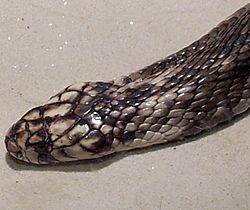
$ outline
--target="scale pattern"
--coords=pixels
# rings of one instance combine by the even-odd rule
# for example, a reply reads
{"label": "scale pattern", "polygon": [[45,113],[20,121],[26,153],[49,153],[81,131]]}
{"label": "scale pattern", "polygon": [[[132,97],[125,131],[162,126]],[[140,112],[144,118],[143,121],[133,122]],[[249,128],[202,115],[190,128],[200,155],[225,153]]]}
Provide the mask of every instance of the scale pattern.
{"label": "scale pattern", "polygon": [[5,142],[8,152],[13,156],[21,160],[37,164],[46,164],[67,161],[98,158],[116,152],[145,147],[155,144],[184,140],[214,127],[223,122],[229,121],[235,116],[248,110],[250,104],[250,3],[236,12],[200,39],[176,53],[151,65],[118,80],[107,82],[88,82],[69,86],[50,99],[49,103],[35,108],[29,111],[16,123],[10,128],[6,136]]}

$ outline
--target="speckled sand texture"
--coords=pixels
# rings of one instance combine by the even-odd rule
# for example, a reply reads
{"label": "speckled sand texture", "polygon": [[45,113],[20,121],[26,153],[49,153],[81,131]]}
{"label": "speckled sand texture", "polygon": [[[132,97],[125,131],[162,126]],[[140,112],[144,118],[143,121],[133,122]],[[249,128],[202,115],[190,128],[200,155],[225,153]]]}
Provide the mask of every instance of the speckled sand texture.
{"label": "speckled sand texture", "polygon": [[90,0],[78,1],[74,0],[38,1],[33,0],[19,1],[0,0],[0,7],[0,65],[1,70],[0,91],[1,100],[0,109],[0,138],[2,142],[0,146],[0,209],[22,209],[29,210],[66,209],[97,210],[101,209],[118,210],[215,209],[250,209],[250,144],[249,115],[231,125],[201,137],[196,141],[181,145],[169,147],[163,146],[145,150],[120,154],[96,161],[90,161],[63,165],[40,167],[16,162],[7,155],[3,142],[6,130],[27,110],[46,101],[53,94],[71,83],[87,81],[106,80],[137,70],[176,51],[197,39],[226,17],[249,2],[245,0],[195,0],[160,0],[156,1],[138,0],[115,0]]}

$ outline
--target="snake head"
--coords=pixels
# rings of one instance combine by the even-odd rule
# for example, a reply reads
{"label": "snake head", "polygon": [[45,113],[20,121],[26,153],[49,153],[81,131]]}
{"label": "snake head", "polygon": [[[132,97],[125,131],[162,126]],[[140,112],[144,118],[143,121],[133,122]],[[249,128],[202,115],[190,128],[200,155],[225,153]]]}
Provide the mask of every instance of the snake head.
{"label": "snake head", "polygon": [[[93,89],[94,88],[87,83],[82,83],[80,84],[73,84],[51,98],[48,104],[34,108],[29,111],[9,129],[6,135],[5,143],[8,153],[15,158],[27,162],[38,164],[48,164],[52,163],[88,159],[97,158],[101,156],[104,151],[109,150],[113,137],[110,133],[113,127],[105,125],[101,116],[97,111],[93,109],[93,100],[94,96],[98,91]],[[106,89],[110,86],[102,83],[98,83],[99,91],[102,90]],[[87,88],[86,92],[83,92],[84,88]],[[100,105],[96,104],[96,108]]]}
{"label": "snake head", "polygon": [[8,153],[15,158],[27,162],[37,164],[46,164],[69,161],[97,158],[101,153],[97,150],[100,148],[105,148],[107,145],[106,139],[103,133],[98,128],[103,124],[101,117],[95,112],[91,111],[87,105],[78,105],[76,108],[72,103],[66,102],[56,102],[54,103],[50,103],[43,106],[37,107],[29,111],[8,130],[5,139],[5,143]]}

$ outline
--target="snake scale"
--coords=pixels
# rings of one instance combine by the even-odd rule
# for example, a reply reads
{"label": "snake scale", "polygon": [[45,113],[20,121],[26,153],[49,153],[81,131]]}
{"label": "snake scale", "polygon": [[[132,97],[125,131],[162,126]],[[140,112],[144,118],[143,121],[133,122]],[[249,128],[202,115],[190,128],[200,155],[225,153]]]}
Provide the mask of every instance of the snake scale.
{"label": "snake scale", "polygon": [[120,79],[107,82],[89,82],[71,85],[52,97],[47,104],[33,108],[29,111],[9,129],[5,139],[6,148],[10,155],[20,160],[37,164],[46,164],[69,161],[98,158],[116,152],[146,147],[156,144],[178,141],[183,141],[202,132],[210,129],[224,122],[230,121],[233,117],[247,111],[250,105],[250,3],[240,9],[198,40],[181,50],[153,64]]}

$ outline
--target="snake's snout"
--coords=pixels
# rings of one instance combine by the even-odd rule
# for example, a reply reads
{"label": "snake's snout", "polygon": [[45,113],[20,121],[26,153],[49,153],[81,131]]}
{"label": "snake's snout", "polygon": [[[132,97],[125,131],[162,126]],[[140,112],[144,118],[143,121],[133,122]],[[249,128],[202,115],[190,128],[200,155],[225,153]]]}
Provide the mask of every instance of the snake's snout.
{"label": "snake's snout", "polygon": [[47,133],[43,127],[44,121],[39,119],[37,121],[33,119],[29,120],[22,118],[14,124],[7,132],[5,138],[5,145],[8,152],[11,156],[19,160],[35,164],[44,164],[53,163],[57,161],[50,155],[51,146],[50,143],[50,139]]}
{"label": "snake's snout", "polygon": [[5,145],[8,152],[11,156],[19,160],[33,163],[38,164],[38,157],[37,152],[34,151],[34,148],[29,146],[28,143],[29,132],[27,129],[26,121],[20,120],[14,124],[7,132],[5,138]]}
{"label": "snake's snout", "polygon": [[6,136],[5,137],[5,142],[6,148],[9,154],[14,157],[20,160],[24,160],[24,155],[22,151],[22,148],[18,145],[17,141],[18,135],[15,130],[16,124],[14,124],[7,132]]}

